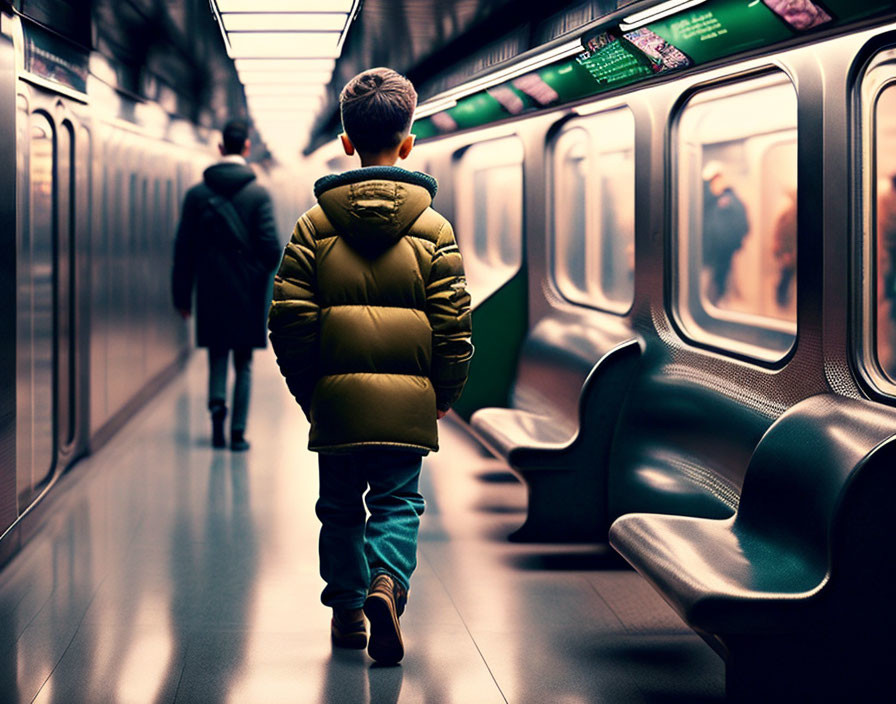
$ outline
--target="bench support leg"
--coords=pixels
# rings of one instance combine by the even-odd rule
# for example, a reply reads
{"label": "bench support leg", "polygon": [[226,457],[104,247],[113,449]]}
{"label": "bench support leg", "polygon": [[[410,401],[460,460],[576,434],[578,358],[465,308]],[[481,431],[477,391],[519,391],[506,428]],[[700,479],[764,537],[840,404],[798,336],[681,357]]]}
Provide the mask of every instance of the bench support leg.
{"label": "bench support leg", "polygon": [[578,542],[603,543],[607,541],[606,487],[600,482],[596,472],[588,477],[583,471],[545,470],[518,471],[528,488],[528,511],[526,520],[520,528],[508,537],[515,542]]}

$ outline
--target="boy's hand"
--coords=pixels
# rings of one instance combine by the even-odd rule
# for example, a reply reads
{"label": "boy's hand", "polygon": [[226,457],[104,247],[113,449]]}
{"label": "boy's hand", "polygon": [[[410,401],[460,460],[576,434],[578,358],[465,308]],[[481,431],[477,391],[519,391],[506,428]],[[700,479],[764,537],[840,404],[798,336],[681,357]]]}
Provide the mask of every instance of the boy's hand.
{"label": "boy's hand", "polygon": [[446,416],[448,412],[448,410],[441,410],[437,409],[437,419],[439,420]]}

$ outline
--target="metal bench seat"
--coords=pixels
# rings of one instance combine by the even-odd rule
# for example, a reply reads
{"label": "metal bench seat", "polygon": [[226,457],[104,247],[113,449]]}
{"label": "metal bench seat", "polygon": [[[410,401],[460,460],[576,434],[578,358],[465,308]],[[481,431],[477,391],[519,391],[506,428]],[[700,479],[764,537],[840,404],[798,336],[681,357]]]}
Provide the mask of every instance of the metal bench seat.
{"label": "metal bench seat", "polygon": [[655,587],[691,627],[706,638],[726,659],[726,687],[729,698],[739,701],[825,701],[847,697],[855,701],[880,696],[890,688],[880,638],[891,639],[896,620],[896,555],[891,508],[896,486],[896,413],[871,403],[825,394],[805,399],[783,414],[761,439],[749,463],[737,513],[729,519],[713,519],[653,514],[628,514],[615,521],[610,530],[610,544]]}
{"label": "metal bench seat", "polygon": [[640,344],[629,336],[596,334],[593,330],[557,317],[542,320],[530,333],[521,351],[511,408],[483,408],[473,414],[470,425],[475,435],[493,454],[506,462],[528,487],[528,512],[526,522],[510,539],[526,541],[606,541],[607,458],[617,416],[640,355]]}

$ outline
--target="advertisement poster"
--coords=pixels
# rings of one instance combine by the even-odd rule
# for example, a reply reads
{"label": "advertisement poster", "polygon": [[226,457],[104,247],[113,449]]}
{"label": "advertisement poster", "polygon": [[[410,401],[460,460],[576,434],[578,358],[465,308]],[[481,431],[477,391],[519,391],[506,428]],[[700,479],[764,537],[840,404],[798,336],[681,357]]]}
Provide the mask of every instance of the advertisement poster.
{"label": "advertisement poster", "polygon": [[797,30],[805,30],[831,21],[832,17],[815,3],[810,0],[763,0],[764,4],[792,27]]}
{"label": "advertisement poster", "polygon": [[82,93],[86,93],[89,65],[87,53],[66,41],[51,34],[35,26],[28,24],[25,28],[25,68],[28,72],[71,88]]}
{"label": "advertisement poster", "polygon": [[719,0],[650,24],[648,28],[699,65],[719,58],[791,38],[795,32],[774,12],[758,0]]}

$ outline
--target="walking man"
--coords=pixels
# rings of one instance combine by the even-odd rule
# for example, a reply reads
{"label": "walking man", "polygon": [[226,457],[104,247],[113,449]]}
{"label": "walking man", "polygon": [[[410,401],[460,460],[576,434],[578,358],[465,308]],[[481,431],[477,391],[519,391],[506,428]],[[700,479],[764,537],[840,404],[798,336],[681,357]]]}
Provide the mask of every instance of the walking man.
{"label": "walking man", "polygon": [[231,426],[231,450],[242,451],[250,448],[245,436],[249,402],[252,349],[266,347],[266,313],[271,276],[280,259],[282,250],[277,235],[272,202],[267,190],[256,181],[256,175],[246,162],[250,147],[248,123],[242,120],[231,120],[224,127],[220,146],[221,160],[204,171],[203,181],[187,191],[175,240],[172,282],[174,306],[186,320],[191,314],[194,283],[196,290],[196,334],[198,346],[208,348],[209,374],[208,406],[212,421],[212,443],[215,448],[226,447],[225,431],[228,360],[232,352],[236,378],[233,391]]}

